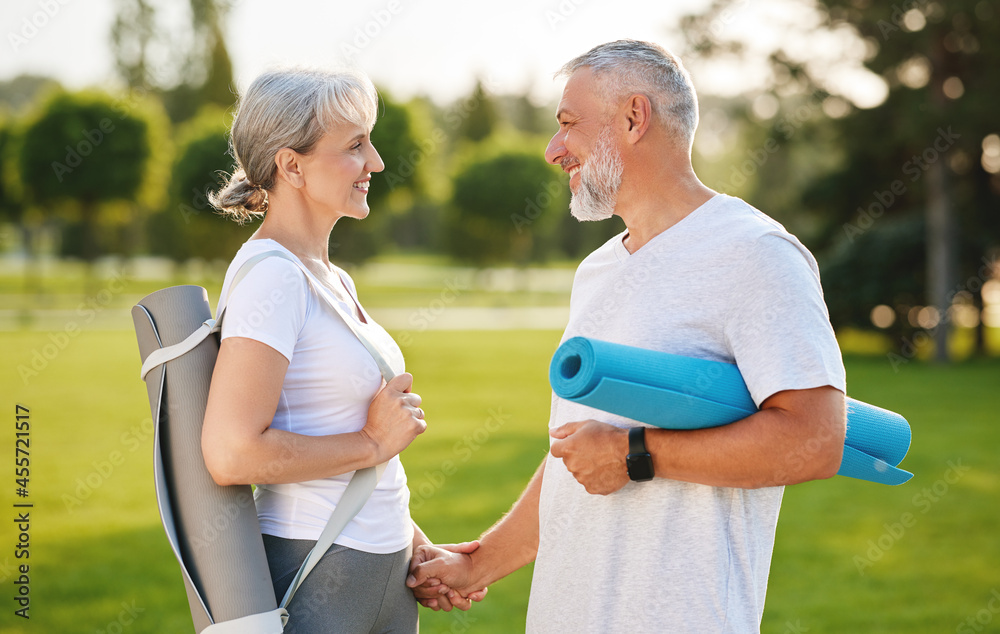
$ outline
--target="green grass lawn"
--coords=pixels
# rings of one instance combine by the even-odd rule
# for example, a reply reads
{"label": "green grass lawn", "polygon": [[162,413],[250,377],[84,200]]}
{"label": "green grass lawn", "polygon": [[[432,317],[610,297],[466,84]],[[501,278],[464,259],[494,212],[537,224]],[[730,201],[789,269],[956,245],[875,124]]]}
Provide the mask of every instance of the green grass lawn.
{"label": "green grass lawn", "polygon": [[[772,565],[763,628],[764,632],[953,632],[968,618],[992,619],[981,631],[1000,631],[1000,615],[989,611],[992,590],[1000,590],[1000,504],[1000,429],[996,426],[1000,361],[975,361],[944,368],[913,361],[894,370],[883,356],[847,358],[849,392],[856,397],[905,414],[914,429],[914,444],[902,466],[917,474],[909,484],[894,488],[843,478],[792,487],[786,491]],[[31,408],[31,621],[13,617],[15,535],[12,519],[15,483],[9,466],[2,497],[9,518],[0,523],[0,579],[4,588],[0,624],[2,632],[188,632],[190,620],[179,574],[159,524],[152,491],[152,442],[145,390],[138,377],[139,360],[134,338],[126,323],[121,332],[84,332],[57,345],[46,332],[0,333],[5,362],[0,377],[8,421],[13,421],[17,402]],[[474,538],[507,510],[545,453],[549,396],[546,366],[560,336],[557,332],[418,332],[405,350],[430,427],[403,455],[413,496],[413,515],[434,540],[453,541]],[[422,632],[511,632],[522,631],[531,570],[523,570],[492,587],[488,598],[466,616],[423,611]],[[13,464],[13,424],[9,423],[1,455],[4,464]],[[38,375],[19,374],[19,365],[28,369],[35,357]]]}

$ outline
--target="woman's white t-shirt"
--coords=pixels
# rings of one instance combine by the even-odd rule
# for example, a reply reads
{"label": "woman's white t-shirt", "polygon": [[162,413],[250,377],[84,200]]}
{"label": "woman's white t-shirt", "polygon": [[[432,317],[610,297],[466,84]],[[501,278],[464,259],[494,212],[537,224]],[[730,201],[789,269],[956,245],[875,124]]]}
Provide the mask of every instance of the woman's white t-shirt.
{"label": "woman's white t-shirt", "polygon": [[[274,240],[249,240],[238,251],[227,272],[219,304],[227,304],[221,337],[246,337],[268,345],[286,357],[289,362],[271,428],[309,436],[329,435],[360,431],[365,425],[370,402],[382,386],[383,378],[373,357],[342,320],[311,288],[305,273],[296,263],[277,257],[267,258],[255,265],[226,301],[233,276],[248,259],[265,251],[279,250],[296,257]],[[317,540],[354,472],[333,477],[299,483],[257,485],[255,499],[262,532],[282,538]],[[357,550],[382,554],[400,551],[412,542],[413,531],[408,509],[409,491],[398,455],[391,460],[370,499],[334,542]],[[342,304],[343,312],[383,354],[396,372],[404,371],[402,355],[395,341],[361,308],[366,323],[356,320],[353,306]],[[354,281],[341,269],[334,268],[356,298]]]}

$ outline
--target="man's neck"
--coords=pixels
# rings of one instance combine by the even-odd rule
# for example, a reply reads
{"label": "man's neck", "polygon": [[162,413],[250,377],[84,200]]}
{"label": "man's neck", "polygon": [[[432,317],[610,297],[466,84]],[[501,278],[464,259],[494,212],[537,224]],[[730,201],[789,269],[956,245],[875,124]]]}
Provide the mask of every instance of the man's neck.
{"label": "man's neck", "polygon": [[678,179],[658,181],[664,184],[658,187],[631,188],[633,195],[619,201],[615,211],[625,222],[627,229],[624,245],[630,253],[634,253],[656,236],[674,226],[714,196],[716,192],[705,186],[692,174],[690,179]]}

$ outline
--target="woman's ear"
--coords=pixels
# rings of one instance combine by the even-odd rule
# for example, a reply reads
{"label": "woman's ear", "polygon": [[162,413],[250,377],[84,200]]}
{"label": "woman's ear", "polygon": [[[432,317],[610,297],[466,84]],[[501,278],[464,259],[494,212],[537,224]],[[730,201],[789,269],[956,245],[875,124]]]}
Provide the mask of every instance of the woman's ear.
{"label": "woman's ear", "polygon": [[305,183],[305,179],[300,160],[302,156],[290,148],[285,147],[278,150],[274,159],[277,170],[277,177],[297,189],[303,187]]}

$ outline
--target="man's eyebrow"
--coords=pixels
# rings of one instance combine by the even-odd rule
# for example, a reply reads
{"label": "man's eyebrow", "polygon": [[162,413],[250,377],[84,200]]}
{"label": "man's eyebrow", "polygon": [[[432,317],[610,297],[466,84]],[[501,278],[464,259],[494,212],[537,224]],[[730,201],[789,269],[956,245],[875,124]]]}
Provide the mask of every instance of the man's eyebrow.
{"label": "man's eyebrow", "polygon": [[576,115],[570,110],[563,108],[557,111],[556,116],[556,120],[560,121],[565,117],[570,119],[575,118]]}

